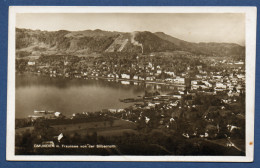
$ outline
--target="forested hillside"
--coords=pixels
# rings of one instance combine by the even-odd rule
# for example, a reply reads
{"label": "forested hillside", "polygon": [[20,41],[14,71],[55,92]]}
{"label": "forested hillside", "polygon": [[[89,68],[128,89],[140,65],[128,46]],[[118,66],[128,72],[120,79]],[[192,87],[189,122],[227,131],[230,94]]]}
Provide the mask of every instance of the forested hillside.
{"label": "forested hillside", "polygon": [[141,32],[128,32],[130,33],[102,31],[98,29],[96,30],[74,31],[74,32],[64,30],[54,31],[46,31],[23,29],[16,28],[16,55],[17,57],[45,55],[62,54],[69,54],[83,56],[88,54],[108,52],[131,52],[148,54],[154,52],[184,51],[196,54],[219,56],[242,57],[245,55],[245,47],[231,43],[192,43],[182,40],[176,38],[161,32],[152,33],[147,31]]}

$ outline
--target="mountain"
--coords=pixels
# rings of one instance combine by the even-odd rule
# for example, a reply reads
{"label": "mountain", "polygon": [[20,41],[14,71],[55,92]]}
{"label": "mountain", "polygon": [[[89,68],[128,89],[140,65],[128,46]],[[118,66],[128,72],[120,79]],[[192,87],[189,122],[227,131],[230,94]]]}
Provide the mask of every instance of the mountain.
{"label": "mountain", "polygon": [[182,40],[179,39],[166,34],[162,32],[155,32],[157,33],[153,33],[162,39],[166,40],[174,44],[179,47],[181,47],[184,51],[188,51],[193,53],[209,55],[230,55],[235,56],[233,55],[244,56],[245,54],[245,47],[241,46],[237,44],[231,43],[216,43],[212,42],[208,43],[193,43]]}
{"label": "mountain", "polygon": [[43,54],[47,55],[56,54],[60,54],[83,55],[96,53],[99,54],[105,52],[132,52],[148,54],[154,52],[183,51],[185,51],[197,54],[226,56],[229,55],[245,55],[245,47],[231,43],[192,43],[184,41],[161,32],[152,33],[147,31],[141,32],[127,32],[105,31],[98,29],[94,30],[74,31],[61,30],[57,31],[45,31],[25,29],[16,28],[16,57],[22,57],[32,55],[39,55]]}

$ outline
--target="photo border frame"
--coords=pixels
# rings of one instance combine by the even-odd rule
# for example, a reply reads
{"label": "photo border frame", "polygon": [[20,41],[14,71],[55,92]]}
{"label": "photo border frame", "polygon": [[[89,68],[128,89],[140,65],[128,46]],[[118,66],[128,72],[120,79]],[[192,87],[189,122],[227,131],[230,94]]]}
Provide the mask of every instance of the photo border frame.
{"label": "photo border frame", "polygon": [[[6,100],[7,96],[6,92],[7,88],[7,45],[8,37],[7,39],[8,22],[8,18],[5,17],[8,15],[8,6],[16,6],[16,4],[21,5],[21,3],[27,6],[33,5],[44,5],[42,1],[37,3],[30,1],[24,2],[26,1],[20,1],[17,3],[11,3],[5,1],[3,7],[0,2],[1,8],[4,11],[0,18],[2,23],[2,17],[5,23],[0,27],[1,32],[5,32],[0,36],[3,40],[4,39],[1,43],[0,48],[1,53],[0,62],[0,77],[1,81],[0,86],[1,91],[0,92],[0,103],[1,113],[0,117],[4,119],[4,122],[1,122],[1,128],[0,133],[1,137],[0,144],[1,150],[0,155],[1,159],[0,166],[5,165],[10,167],[14,167],[17,165],[24,165],[30,163],[29,165],[33,166],[41,167],[49,165],[63,166],[68,165],[74,166],[77,165],[90,165],[93,167],[100,165],[104,167],[111,165],[114,167],[117,165],[135,166],[139,165],[148,166],[148,165],[155,166],[155,165],[159,166],[163,166],[175,165],[191,167],[193,166],[197,167],[201,167],[202,165],[206,165],[210,164],[212,168],[212,166],[216,165],[223,164],[230,167],[233,163],[217,163],[212,165],[212,163],[198,163],[194,164],[190,163],[169,163],[155,162],[151,163],[141,162],[122,162],[118,163],[114,162],[109,162],[109,165],[105,162],[70,162],[69,164],[66,162],[33,162],[7,162],[4,158],[6,149],[5,145],[6,143],[5,139],[6,127]],[[256,68],[256,74],[255,79],[256,79],[255,88],[256,99],[255,100],[256,104],[255,105],[255,121],[260,118],[257,113],[257,109],[259,112],[259,106],[257,103],[259,92],[257,81],[257,77],[259,74],[259,68]],[[257,129],[259,125],[256,121],[255,130],[255,138],[254,142],[255,146],[255,162],[249,164],[253,165],[257,164],[257,160],[258,150],[257,146],[258,144],[256,140],[260,138],[259,137],[256,132],[260,132]],[[75,1],[80,3],[76,5],[75,2],[67,1],[59,5],[70,5],[68,4],[83,6],[88,6],[87,1]],[[45,1],[46,5],[50,6],[58,4],[57,0],[52,1]],[[212,3],[203,3],[203,1],[199,1],[193,5],[200,6],[209,6],[207,5]],[[230,3],[230,6],[243,6],[247,6],[244,0],[242,5],[240,1],[240,3]],[[152,1],[152,3],[139,3],[140,6],[151,5],[158,5],[156,1]],[[256,55],[256,67],[259,63],[259,59],[257,57],[258,52],[259,48],[259,44],[257,42]],[[174,2],[165,1],[160,4],[163,5],[174,5]],[[223,1],[223,4],[219,3],[216,3],[217,6],[223,5],[225,6],[229,6],[227,1]],[[105,2],[96,2],[96,6],[102,5]],[[114,1],[109,3],[106,1],[109,6],[113,6]],[[250,6],[253,6],[259,7],[259,3],[254,3],[254,4]],[[185,5],[191,6],[184,0],[184,7]],[[246,163],[236,163],[236,165],[239,164],[237,167]],[[130,5],[133,3],[128,1],[126,5]],[[123,3],[118,1],[117,1],[119,5]],[[90,6],[94,2],[89,2]],[[139,4],[135,1],[136,5],[132,5],[135,6]],[[259,27],[256,31],[259,32]]]}

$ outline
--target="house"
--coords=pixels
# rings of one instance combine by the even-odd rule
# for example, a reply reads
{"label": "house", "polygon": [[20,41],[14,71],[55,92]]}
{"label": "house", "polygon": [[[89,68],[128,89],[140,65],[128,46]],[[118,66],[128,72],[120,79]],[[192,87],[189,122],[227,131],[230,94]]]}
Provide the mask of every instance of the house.
{"label": "house", "polygon": [[241,79],[245,78],[245,75],[241,74],[237,74],[237,78]]}
{"label": "house", "polygon": [[182,136],[186,137],[184,138],[189,138],[190,137],[189,134],[185,133],[183,133]]}
{"label": "house", "polygon": [[174,83],[179,84],[185,84],[185,78],[176,77],[174,80]]}
{"label": "house", "polygon": [[150,68],[154,66],[153,65],[150,61],[148,64],[148,68],[149,66]]}
{"label": "house", "polygon": [[130,79],[130,75],[126,74],[123,74],[120,76],[124,79]]}
{"label": "house", "polygon": [[222,83],[216,83],[216,88],[222,89],[226,89],[228,87]]}
{"label": "house", "polygon": [[231,142],[229,140],[226,144],[227,147],[233,147],[235,145]]}
{"label": "house", "polygon": [[35,61],[28,61],[28,65],[30,66],[34,66],[36,64]]}
{"label": "house", "polygon": [[170,122],[174,122],[175,121],[174,118],[170,118]]}
{"label": "house", "polygon": [[117,112],[125,112],[125,109],[118,109]]}
{"label": "house", "polygon": [[75,73],[74,76],[76,78],[81,78],[81,74],[79,73]]}
{"label": "house", "polygon": [[231,79],[232,83],[237,83],[238,82],[238,78],[233,78]]}
{"label": "house", "polygon": [[69,64],[69,62],[68,61],[64,61],[64,64],[65,66]]}
{"label": "house", "polygon": [[168,82],[174,82],[174,79],[170,78],[166,78],[165,81]]}
{"label": "house", "polygon": [[183,95],[185,93],[183,91],[179,91],[178,90],[179,94]]}
{"label": "house", "polygon": [[176,102],[169,104],[174,107],[175,107],[179,104]]}
{"label": "house", "polygon": [[146,117],[145,118],[145,123],[148,124],[150,120],[150,118]]}
{"label": "house", "polygon": [[204,85],[192,85],[191,88],[191,90],[196,90],[200,88],[203,89],[207,89],[208,87]]}
{"label": "house", "polygon": [[161,89],[161,85],[156,85],[156,89]]}
{"label": "house", "polygon": [[174,98],[181,99],[181,95],[173,95]]}
{"label": "house", "polygon": [[185,72],[181,74],[182,77],[186,77],[188,74],[189,73]]}
{"label": "house", "polygon": [[29,115],[28,118],[32,121],[34,121],[39,118],[43,118],[43,116],[41,116]]}
{"label": "house", "polygon": [[202,75],[196,75],[197,80],[198,79],[202,79],[203,78]]}
{"label": "house", "polygon": [[83,72],[83,76],[87,76],[88,74],[88,72]]}
{"label": "house", "polygon": [[109,78],[114,78],[114,74],[111,74],[111,73],[106,76]]}
{"label": "house", "polygon": [[118,74],[114,74],[115,78],[119,78],[119,75]]}
{"label": "house", "polygon": [[212,87],[212,84],[207,81],[202,81],[202,84],[203,82],[206,86],[211,87]]}
{"label": "house", "polygon": [[209,89],[207,88],[212,87],[212,83],[211,85],[208,81],[193,80],[192,82],[191,80],[191,90],[196,90],[200,88],[203,89]]}
{"label": "house", "polygon": [[131,83],[128,81],[121,81],[121,84],[128,85]]}
{"label": "house", "polygon": [[53,114],[57,117],[59,117],[61,114],[61,112],[56,112]]}
{"label": "house", "polygon": [[175,73],[170,71],[166,71],[165,73],[171,76],[175,76]]}
{"label": "house", "polygon": [[242,61],[238,61],[240,62],[235,62],[236,65],[243,65],[245,63]]}
{"label": "house", "polygon": [[154,77],[146,77],[146,80],[150,81],[154,80]]}
{"label": "house", "polygon": [[159,74],[163,73],[162,72],[162,70],[158,69],[156,73]]}
{"label": "house", "polygon": [[199,73],[202,74],[207,74],[207,71],[199,70]]}
{"label": "house", "polygon": [[231,101],[230,99],[229,99],[222,99],[222,102],[227,104],[232,102]]}
{"label": "house", "polygon": [[117,109],[108,109],[108,111],[112,113],[116,113],[117,111]]}
{"label": "house", "polygon": [[220,75],[219,75],[214,75],[213,78],[216,79],[220,79],[224,77]]}
{"label": "house", "polygon": [[149,102],[148,105],[150,107],[155,107],[156,104],[154,103]]}
{"label": "house", "polygon": [[176,88],[181,91],[185,91],[186,89],[187,88],[183,85],[184,86],[177,86]]}
{"label": "house", "polygon": [[197,85],[198,81],[196,80],[192,80],[191,83],[191,85]]}
{"label": "house", "polygon": [[65,77],[69,78],[68,77],[70,76],[69,73],[65,73]]}
{"label": "house", "polygon": [[50,73],[56,74],[56,70],[50,70]]}
{"label": "house", "polygon": [[138,80],[140,78],[136,75],[134,75],[133,79],[136,80]]}
{"label": "house", "polygon": [[201,70],[202,69],[202,65],[200,65],[196,67],[198,68],[196,69]]}

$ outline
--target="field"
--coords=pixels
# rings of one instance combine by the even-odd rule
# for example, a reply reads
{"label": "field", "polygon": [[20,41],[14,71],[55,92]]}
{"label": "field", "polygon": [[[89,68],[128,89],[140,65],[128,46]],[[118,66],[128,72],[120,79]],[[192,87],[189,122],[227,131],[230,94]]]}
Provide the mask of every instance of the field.
{"label": "field", "polygon": [[121,134],[125,132],[136,132],[134,131],[135,127],[135,124],[131,122],[123,120],[114,120],[113,124],[108,121],[92,122],[75,124],[63,125],[52,126],[61,132],[69,134],[72,133],[77,133],[81,135],[84,135],[91,132],[95,132],[94,131],[98,133],[98,135],[106,136],[117,135]]}
{"label": "field", "polygon": [[[81,135],[85,135],[89,133],[96,132],[97,132],[98,135],[107,136],[121,135],[124,133],[134,133],[138,132],[134,129],[136,129],[135,123],[128,121],[118,119],[112,121],[114,122],[106,121],[89,122],[74,124],[54,125],[50,126],[58,133],[69,134],[77,133]],[[19,128],[15,130],[17,134],[21,134],[28,130],[31,131],[35,128],[31,127],[25,127],[23,128]]]}

